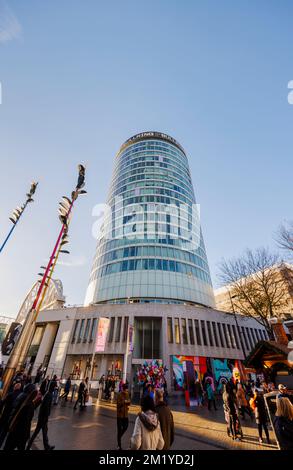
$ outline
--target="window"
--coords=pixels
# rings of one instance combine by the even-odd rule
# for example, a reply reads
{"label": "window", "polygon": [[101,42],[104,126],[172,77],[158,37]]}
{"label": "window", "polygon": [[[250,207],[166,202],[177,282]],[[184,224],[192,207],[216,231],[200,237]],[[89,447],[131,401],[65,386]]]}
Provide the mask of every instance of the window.
{"label": "window", "polygon": [[226,343],[225,343],[222,329],[222,325],[221,323],[217,323],[217,324],[219,335],[221,345],[224,349],[226,347]]}
{"label": "window", "polygon": [[245,331],[245,328],[243,327],[241,327],[242,334],[242,338],[244,339],[245,346],[248,351],[249,349],[248,343]]}
{"label": "window", "polygon": [[179,319],[180,318],[175,318],[175,342],[176,344],[180,344],[181,343],[180,336]]}
{"label": "window", "polygon": [[250,348],[248,349],[252,349],[253,347],[252,339],[251,336],[250,331],[248,327],[245,327],[247,333],[247,337],[249,342],[249,346]]}
{"label": "window", "polygon": [[203,340],[203,344],[206,346],[208,345],[206,331],[205,326],[205,322],[202,320],[200,320],[201,324],[202,336]]}
{"label": "window", "polygon": [[238,349],[240,349],[239,335],[238,332],[240,330],[236,329],[236,326],[234,325],[232,325],[233,334],[234,338],[237,348]]}
{"label": "window", "polygon": [[83,342],[86,342],[88,337],[90,326],[91,319],[88,319],[86,323],[85,334],[84,332]]}
{"label": "window", "polygon": [[195,344],[194,332],[193,328],[193,324],[192,319],[188,319],[188,326],[189,332],[190,344],[193,345]]}
{"label": "window", "polygon": [[113,340],[114,330],[115,321],[115,317],[111,317],[110,322],[109,337],[108,341],[110,344]]}
{"label": "window", "polygon": [[120,340],[121,331],[122,317],[118,317],[117,319],[117,323],[115,337],[115,342],[119,342]]}
{"label": "window", "polygon": [[79,319],[75,321],[75,324],[73,334],[71,343],[74,343],[76,339],[76,336],[79,323],[80,320]]}
{"label": "window", "polygon": [[216,346],[219,347],[218,333],[216,327],[216,323],[214,322],[212,322],[212,324],[214,336]]}
{"label": "window", "polygon": [[209,341],[210,346],[214,346],[214,343],[211,330],[211,325],[210,321],[205,322],[207,323],[207,329],[208,333]]}
{"label": "window", "polygon": [[79,341],[80,343],[83,335],[84,327],[85,319],[82,319],[81,322],[79,333],[77,342],[79,343]]}
{"label": "window", "polygon": [[181,319],[182,334],[182,338],[183,344],[188,344],[187,333],[186,319]]}
{"label": "window", "polygon": [[257,342],[255,337],[254,330],[253,328],[250,328],[251,335],[253,343],[253,348],[256,343]]}
{"label": "window", "polygon": [[231,348],[232,342],[231,344],[231,339],[228,331],[227,326],[226,324],[222,324],[225,338],[226,338],[226,344],[228,348]]}
{"label": "window", "polygon": [[202,344],[201,341],[200,331],[199,324],[199,320],[195,319],[197,320],[194,320],[195,327],[195,331],[196,337],[197,345],[201,345]]}
{"label": "window", "polygon": [[134,355],[133,357],[142,359],[161,358],[161,338],[162,324],[161,319],[153,318],[136,318],[134,325],[135,330]]}
{"label": "window", "polygon": [[232,348],[236,348],[236,345],[234,336],[232,332],[231,325],[229,324],[227,324],[228,332],[229,332],[230,342]]}
{"label": "window", "polygon": [[93,342],[94,337],[97,323],[97,318],[94,318],[92,322],[92,324],[91,329],[89,342]]}
{"label": "window", "polygon": [[168,343],[172,343],[174,342],[173,333],[173,325],[172,318],[168,317],[167,320],[167,329],[168,339]]}
{"label": "window", "polygon": [[129,321],[129,317],[124,317],[123,335],[123,342],[126,342],[128,339],[128,329]]}
{"label": "window", "polygon": [[263,341],[264,340],[266,339],[265,330],[260,330]]}

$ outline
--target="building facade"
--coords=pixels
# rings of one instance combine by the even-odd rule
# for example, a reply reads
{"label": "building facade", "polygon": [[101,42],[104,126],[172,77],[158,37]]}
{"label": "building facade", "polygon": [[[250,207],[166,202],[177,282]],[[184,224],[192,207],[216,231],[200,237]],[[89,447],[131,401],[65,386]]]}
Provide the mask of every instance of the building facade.
{"label": "building facade", "polygon": [[174,139],[168,135],[156,132],[147,132],[133,136],[125,142],[116,156],[104,223],[99,237],[85,302],[86,305],[104,302],[117,303],[128,302],[130,298],[133,302],[190,303],[214,307],[214,298],[208,263],[199,218],[199,210],[195,199],[187,157],[181,145]]}

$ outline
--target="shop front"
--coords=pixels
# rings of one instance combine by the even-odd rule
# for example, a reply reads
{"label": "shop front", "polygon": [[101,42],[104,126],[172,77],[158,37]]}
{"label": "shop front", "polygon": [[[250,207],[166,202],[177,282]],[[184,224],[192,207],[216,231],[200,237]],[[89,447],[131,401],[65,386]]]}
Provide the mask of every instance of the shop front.
{"label": "shop front", "polygon": [[187,386],[191,392],[195,381],[199,380],[205,388],[207,381],[211,382],[214,390],[220,393],[222,390],[223,383],[230,381],[231,379],[235,382],[237,380],[241,381],[247,379],[246,374],[241,361],[233,359],[224,359],[199,356],[188,356],[172,355],[171,359],[173,378],[173,385],[174,391],[181,391],[186,390]]}

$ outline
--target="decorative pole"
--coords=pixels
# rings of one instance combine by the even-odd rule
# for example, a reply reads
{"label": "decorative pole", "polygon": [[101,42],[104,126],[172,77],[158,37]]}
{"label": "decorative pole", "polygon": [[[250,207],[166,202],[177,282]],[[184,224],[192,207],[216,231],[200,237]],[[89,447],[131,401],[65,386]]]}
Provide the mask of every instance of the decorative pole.
{"label": "decorative pole", "polygon": [[36,190],[38,183],[33,182],[30,187],[30,191],[26,194],[27,198],[25,202],[21,207],[17,207],[13,212],[11,217],[9,217],[9,218],[13,225],[4,241],[1,246],[0,249],[0,253],[1,253],[13,232],[16,227],[16,226],[20,219],[28,204],[29,203],[33,202],[33,198],[32,197],[34,194]]}
{"label": "decorative pole", "polygon": [[83,165],[78,165],[79,172],[77,185],[70,198],[63,196],[62,200],[59,205],[59,218],[62,224],[58,237],[48,263],[46,267],[41,266],[41,269],[45,269],[44,273],[39,273],[43,278],[39,281],[40,285],[31,309],[25,321],[19,338],[10,355],[3,377],[4,387],[3,391],[5,396],[12,379],[17,369],[22,366],[29,350],[35,331],[35,323],[46,293],[50,281],[60,253],[70,253],[66,250],[61,250],[62,247],[67,241],[69,218],[74,203],[79,195],[87,193],[83,189],[85,182],[85,169]]}

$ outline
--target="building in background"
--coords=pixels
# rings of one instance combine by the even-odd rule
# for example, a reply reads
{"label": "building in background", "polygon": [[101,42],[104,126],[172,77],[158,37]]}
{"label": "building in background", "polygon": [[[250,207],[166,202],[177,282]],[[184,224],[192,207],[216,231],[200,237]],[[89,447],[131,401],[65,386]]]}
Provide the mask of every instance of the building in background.
{"label": "building in background", "polygon": [[[276,275],[276,283],[279,280],[283,282],[283,284],[286,288],[284,294],[288,301],[285,311],[280,312],[283,316],[284,319],[293,317],[293,265],[287,263],[283,263],[275,267]],[[219,310],[232,313],[233,311],[231,300],[229,293],[231,289],[229,285],[216,289],[214,292],[215,296],[216,308]],[[251,282],[253,282],[253,276],[251,276]]]}
{"label": "building in background", "polygon": [[196,204],[187,156],[179,143],[168,135],[156,132],[145,132],[132,137],[123,144],[115,159],[115,164],[107,203],[109,208],[99,237],[85,302],[86,305],[104,302],[113,303],[138,302],[184,303],[197,304],[211,307],[215,305],[213,291],[205,247],[200,225],[199,210]]}

